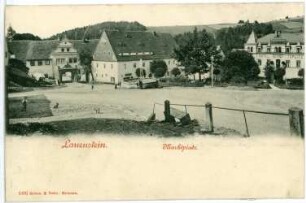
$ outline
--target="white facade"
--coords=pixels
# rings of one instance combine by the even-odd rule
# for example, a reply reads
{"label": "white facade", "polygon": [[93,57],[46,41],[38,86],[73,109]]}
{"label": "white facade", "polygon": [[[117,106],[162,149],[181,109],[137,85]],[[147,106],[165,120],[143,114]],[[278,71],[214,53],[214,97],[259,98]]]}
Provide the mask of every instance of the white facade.
{"label": "white facade", "polygon": [[259,76],[264,77],[264,69],[268,61],[273,61],[275,68],[281,68],[283,63],[286,64],[286,73],[284,79],[298,78],[298,71],[305,67],[304,60],[304,41],[291,41],[290,36],[295,37],[299,34],[287,34],[283,37],[281,33],[277,32],[274,34],[270,34],[270,40],[266,37],[257,40],[253,31],[247,43],[245,44],[244,49],[253,55],[254,58],[258,64],[260,69],[260,73]]}
{"label": "white facade", "polygon": [[[117,83],[121,82],[126,78],[139,78],[136,74],[136,70],[137,68],[141,68],[145,70],[145,74],[147,78],[151,72],[150,71],[150,63],[154,60],[140,60],[138,61],[133,61],[113,62],[93,61],[92,64],[92,68],[95,81],[99,82],[112,83]],[[166,74],[166,75],[170,75],[173,68],[177,67],[177,61],[174,59],[164,59],[165,63],[167,64],[168,70]]]}
{"label": "white facade", "polygon": [[48,59],[44,60],[36,60],[26,61],[26,66],[29,67],[29,75],[34,75],[36,73],[44,74],[48,74],[49,77],[54,77],[54,73],[52,65],[52,63],[51,59]]}

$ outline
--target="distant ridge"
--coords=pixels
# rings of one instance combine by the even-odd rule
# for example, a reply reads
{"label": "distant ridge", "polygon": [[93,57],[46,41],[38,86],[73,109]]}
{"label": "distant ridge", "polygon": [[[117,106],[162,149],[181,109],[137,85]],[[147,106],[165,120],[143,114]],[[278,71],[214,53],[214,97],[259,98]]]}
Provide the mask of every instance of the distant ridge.
{"label": "distant ridge", "polygon": [[[198,30],[204,29],[208,32],[216,36],[217,31],[219,30],[237,26],[241,24],[237,23],[224,23],[204,25],[185,25],[163,26],[151,26],[147,27],[143,25],[136,21],[134,22],[120,21],[118,22],[108,21],[106,22],[99,23],[91,25],[75,28],[61,32],[62,33],[57,33],[46,39],[56,39],[61,38],[65,33],[68,39],[75,40],[82,40],[84,37],[90,39],[99,39],[101,35],[103,30],[115,30],[138,31],[147,31],[163,33],[168,33],[172,35],[182,34],[185,32],[191,32],[196,26]],[[280,30],[286,32],[299,32],[304,31],[304,16],[299,16],[295,17],[287,17],[282,19],[274,20],[264,23],[271,23],[274,30]]]}

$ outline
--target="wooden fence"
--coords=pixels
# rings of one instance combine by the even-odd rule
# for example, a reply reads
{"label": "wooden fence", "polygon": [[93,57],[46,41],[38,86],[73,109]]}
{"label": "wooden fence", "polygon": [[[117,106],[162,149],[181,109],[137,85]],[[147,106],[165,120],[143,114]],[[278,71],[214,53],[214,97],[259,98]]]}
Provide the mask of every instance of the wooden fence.
{"label": "wooden fence", "polygon": [[180,106],[185,107],[185,113],[188,114],[187,107],[196,107],[205,108],[205,119],[207,127],[207,131],[211,132],[215,131],[214,130],[213,109],[217,109],[231,111],[242,112],[244,119],[245,126],[246,130],[246,136],[250,136],[249,129],[247,121],[246,113],[266,114],[271,115],[284,116],[288,116],[289,118],[290,134],[304,138],[304,118],[303,109],[301,109],[297,107],[292,107],[288,109],[288,113],[273,112],[259,111],[242,109],[214,106],[210,103],[207,103],[203,105],[191,104],[180,104],[172,103],[171,104],[169,100],[165,100],[164,104],[158,103],[154,103],[153,109],[153,113],[154,115],[156,105],[163,105],[164,109],[165,121],[170,121],[171,119],[171,106]]}

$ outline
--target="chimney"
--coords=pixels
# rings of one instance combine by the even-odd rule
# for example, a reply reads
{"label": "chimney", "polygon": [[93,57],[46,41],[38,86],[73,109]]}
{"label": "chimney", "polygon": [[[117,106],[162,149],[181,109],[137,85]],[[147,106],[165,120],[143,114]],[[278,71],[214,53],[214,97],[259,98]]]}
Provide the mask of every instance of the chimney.
{"label": "chimney", "polygon": [[276,30],[275,33],[275,37],[280,37],[281,33],[281,31],[280,30]]}

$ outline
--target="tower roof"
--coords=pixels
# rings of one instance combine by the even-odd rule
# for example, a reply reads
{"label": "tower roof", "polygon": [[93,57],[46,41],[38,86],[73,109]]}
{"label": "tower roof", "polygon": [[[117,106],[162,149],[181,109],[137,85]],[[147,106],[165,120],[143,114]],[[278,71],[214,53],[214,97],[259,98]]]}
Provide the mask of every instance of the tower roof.
{"label": "tower roof", "polygon": [[252,32],[249,37],[247,41],[247,44],[256,44],[257,40],[256,36],[255,35],[254,30],[252,30]]}

